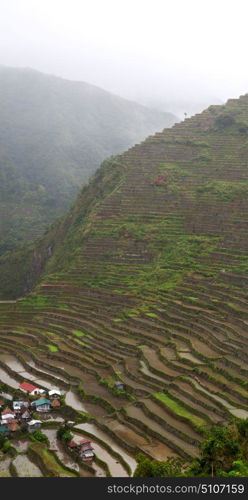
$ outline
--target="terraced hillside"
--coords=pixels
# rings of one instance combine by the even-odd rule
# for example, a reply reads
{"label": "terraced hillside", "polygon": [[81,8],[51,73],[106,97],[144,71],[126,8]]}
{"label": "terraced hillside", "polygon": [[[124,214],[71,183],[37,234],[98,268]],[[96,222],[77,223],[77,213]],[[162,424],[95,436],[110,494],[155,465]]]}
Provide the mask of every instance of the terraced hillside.
{"label": "terraced hillside", "polygon": [[[247,339],[248,307],[246,286],[248,282],[247,236],[248,184],[247,178],[248,130],[248,95],[212,108],[156,135],[104,164],[78,199],[70,213],[25,254],[26,262],[19,276],[20,288],[39,280],[35,290],[23,299],[1,304],[0,346],[3,352],[19,358],[25,369],[25,378],[33,371],[67,388],[67,404],[91,414],[93,418],[91,433],[100,436],[128,461],[139,451],[161,460],[169,456],[198,457],[204,429],[214,424],[226,423],[231,417],[248,418]],[[5,382],[11,386],[16,380],[23,380],[21,371],[7,366],[6,360],[1,357],[1,372]],[[10,283],[14,275],[9,261],[5,261],[1,277]],[[124,383],[124,390],[117,390],[114,383],[119,380]],[[2,294],[3,299],[12,297],[10,290]]]}

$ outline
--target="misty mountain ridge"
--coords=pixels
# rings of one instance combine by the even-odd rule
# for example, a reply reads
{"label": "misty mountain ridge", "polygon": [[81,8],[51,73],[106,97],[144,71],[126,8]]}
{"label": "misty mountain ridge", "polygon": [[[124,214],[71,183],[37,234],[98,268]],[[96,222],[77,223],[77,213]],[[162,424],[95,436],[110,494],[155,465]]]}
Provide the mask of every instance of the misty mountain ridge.
{"label": "misty mountain ridge", "polygon": [[1,219],[0,226],[1,243],[0,254],[8,250],[13,250],[16,246],[41,234],[50,222],[67,210],[83,183],[87,182],[103,159],[126,149],[155,131],[171,125],[176,121],[176,117],[168,113],[157,112],[135,103],[121,98],[88,83],[71,81],[38,72],[29,68],[19,69],[0,66],[0,193],[1,197],[0,206]]}

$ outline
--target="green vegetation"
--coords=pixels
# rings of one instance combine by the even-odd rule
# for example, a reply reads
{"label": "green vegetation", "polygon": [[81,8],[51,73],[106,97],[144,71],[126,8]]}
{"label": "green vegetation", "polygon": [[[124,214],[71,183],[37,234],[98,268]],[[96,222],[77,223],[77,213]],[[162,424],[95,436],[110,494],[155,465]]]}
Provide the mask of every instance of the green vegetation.
{"label": "green vegetation", "polygon": [[206,421],[199,417],[194,415],[193,412],[191,413],[183,406],[179,405],[179,403],[178,403],[163,393],[157,393],[153,395],[158,399],[170,409],[178,415],[186,418],[193,422],[194,425],[198,426],[202,426],[206,425]]}
{"label": "green vegetation", "polygon": [[188,473],[195,475],[203,475],[220,476],[231,475],[234,467],[234,475],[238,475],[240,469],[243,473],[247,472],[248,466],[248,449],[247,445],[248,429],[248,419],[236,421],[236,423],[223,428],[216,426],[209,430],[201,447],[201,457],[198,461],[194,461]]}
{"label": "green vegetation", "polygon": [[30,437],[31,441],[42,443],[49,445],[49,441],[46,435],[41,432],[42,431],[36,430],[29,434],[29,439]]}
{"label": "green vegetation", "polygon": [[70,442],[73,438],[73,436],[69,429],[69,427],[65,425],[64,427],[60,427],[57,432],[57,438],[65,442],[66,443]]}
{"label": "green vegetation", "polygon": [[32,443],[29,447],[29,453],[31,456],[41,467],[45,476],[52,477],[59,477],[68,476],[75,477],[77,474],[69,471],[68,469],[64,467],[57,461],[55,456],[51,451],[47,449],[46,444],[42,443]]}
{"label": "green vegetation", "polygon": [[10,449],[11,445],[11,443],[4,432],[0,431],[0,449],[3,453],[7,453]]}
{"label": "green vegetation", "polygon": [[225,201],[232,201],[236,198],[241,199],[246,199],[248,195],[248,181],[224,181],[216,180],[214,181],[210,181],[201,186],[197,187],[196,192],[201,195],[207,196],[212,195],[218,200]]}
{"label": "green vegetation", "polygon": [[147,458],[143,454],[139,454],[135,457],[138,464],[133,475],[135,477],[144,477],[142,478],[151,477],[179,477],[184,475],[182,469],[184,462],[182,459],[177,458],[173,457],[169,457],[167,461],[165,462],[160,461],[156,460],[151,460]]}
{"label": "green vegetation", "polygon": [[231,477],[235,476],[248,477],[248,448],[247,444],[248,430],[248,420],[238,421],[234,424],[231,424],[227,427],[221,427],[215,426],[208,431],[204,440],[201,446],[201,457],[189,463],[178,458],[170,457],[164,462],[156,460],[151,461],[142,454],[139,454],[136,458],[138,464],[134,473],[134,477],[188,477],[201,476],[205,477],[209,476],[216,477]]}
{"label": "green vegetation", "polygon": [[[68,214],[58,221],[34,244],[22,249],[24,268],[16,269],[11,254],[0,259],[0,281],[1,297],[6,298],[2,283],[8,287],[8,297],[15,297],[18,290],[33,291],[20,301],[0,305],[0,345],[2,352],[18,357],[28,373],[31,359],[34,363],[31,371],[42,379],[42,367],[55,385],[61,376],[61,387],[76,392],[78,399],[69,394],[72,406],[89,409],[93,424],[133,455],[145,445],[146,454],[170,452],[188,461],[182,465],[177,461],[153,465],[151,475],[220,475],[241,474],[247,467],[247,448],[246,423],[235,422],[234,416],[245,417],[247,413],[247,333],[248,315],[247,292],[247,215],[248,207],[247,182],[246,135],[239,132],[237,124],[248,124],[248,95],[226,104],[226,113],[236,117],[233,125],[217,129],[215,120],[225,109],[204,112],[172,128],[147,139],[144,143],[106,161],[83,190]],[[21,372],[16,373],[6,357],[1,356],[2,380],[22,379]],[[64,404],[60,411],[65,419],[89,421],[90,417]],[[121,392],[114,386],[117,378],[125,384]],[[59,352],[48,352],[49,346],[58,346]],[[234,424],[228,426],[231,414]],[[15,392],[7,384],[8,393]]]}
{"label": "green vegetation", "polygon": [[50,344],[47,344],[48,349],[52,352],[54,352],[58,351],[58,347]]}
{"label": "green vegetation", "polygon": [[73,334],[79,337],[81,337],[86,336],[84,335],[86,334],[81,331],[77,330],[73,330]]}

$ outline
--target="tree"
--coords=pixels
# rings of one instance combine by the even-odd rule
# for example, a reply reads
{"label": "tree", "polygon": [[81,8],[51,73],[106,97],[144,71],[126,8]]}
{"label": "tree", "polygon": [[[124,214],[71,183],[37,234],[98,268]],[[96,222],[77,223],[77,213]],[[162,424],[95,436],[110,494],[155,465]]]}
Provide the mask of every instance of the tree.
{"label": "tree", "polygon": [[222,470],[219,474],[219,476],[224,477],[248,477],[248,462],[245,462],[241,460],[236,460],[238,461],[234,461],[232,465],[232,470],[228,472],[224,472]]}
{"label": "tree", "polygon": [[40,442],[44,443],[49,444],[49,440],[48,440],[47,436],[40,431],[38,430],[34,430],[30,435],[31,440]]}
{"label": "tree", "polygon": [[57,432],[57,438],[62,440],[66,442],[68,442],[72,440],[73,438],[73,436],[69,430],[70,429],[66,426],[64,427],[60,427]]}
{"label": "tree", "polygon": [[229,471],[233,460],[239,458],[240,454],[240,448],[238,440],[238,435],[236,426],[223,427],[213,426],[208,432],[201,446],[201,458],[193,462],[189,472],[193,475],[209,474],[213,477],[218,476],[220,471]]}
{"label": "tree", "polygon": [[136,460],[138,464],[134,473],[134,477],[177,477],[185,475],[182,470],[184,464],[184,460],[176,457],[170,457],[165,461],[152,460],[152,461],[142,454],[136,455]]}
{"label": "tree", "polygon": [[11,446],[10,441],[7,439],[6,438],[2,446],[2,451],[5,453],[7,453],[9,450]]}

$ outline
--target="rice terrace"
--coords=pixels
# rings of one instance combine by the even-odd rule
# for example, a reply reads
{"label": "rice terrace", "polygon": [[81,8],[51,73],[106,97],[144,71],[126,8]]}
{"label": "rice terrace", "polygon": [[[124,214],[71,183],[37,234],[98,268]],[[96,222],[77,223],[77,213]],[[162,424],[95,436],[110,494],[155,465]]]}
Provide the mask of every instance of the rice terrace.
{"label": "rice terrace", "polygon": [[[69,212],[50,226],[38,240],[0,258],[0,370],[2,411],[13,412],[12,400],[29,403],[30,418],[23,425],[20,412],[12,417],[17,422],[7,423],[2,412],[1,432],[7,435],[11,452],[1,451],[0,476],[38,476],[75,477],[132,476],[137,468],[137,456],[151,460],[176,463],[180,458],[186,466],[201,457],[201,446],[208,432],[215,426],[225,429],[241,425],[248,417],[248,291],[248,187],[247,170],[248,140],[248,94],[222,105],[211,106],[203,112],[151,136],[123,153],[106,160],[83,189]],[[28,389],[19,390],[25,381],[41,391],[38,396]],[[247,440],[240,439],[244,458],[248,459]]]}

